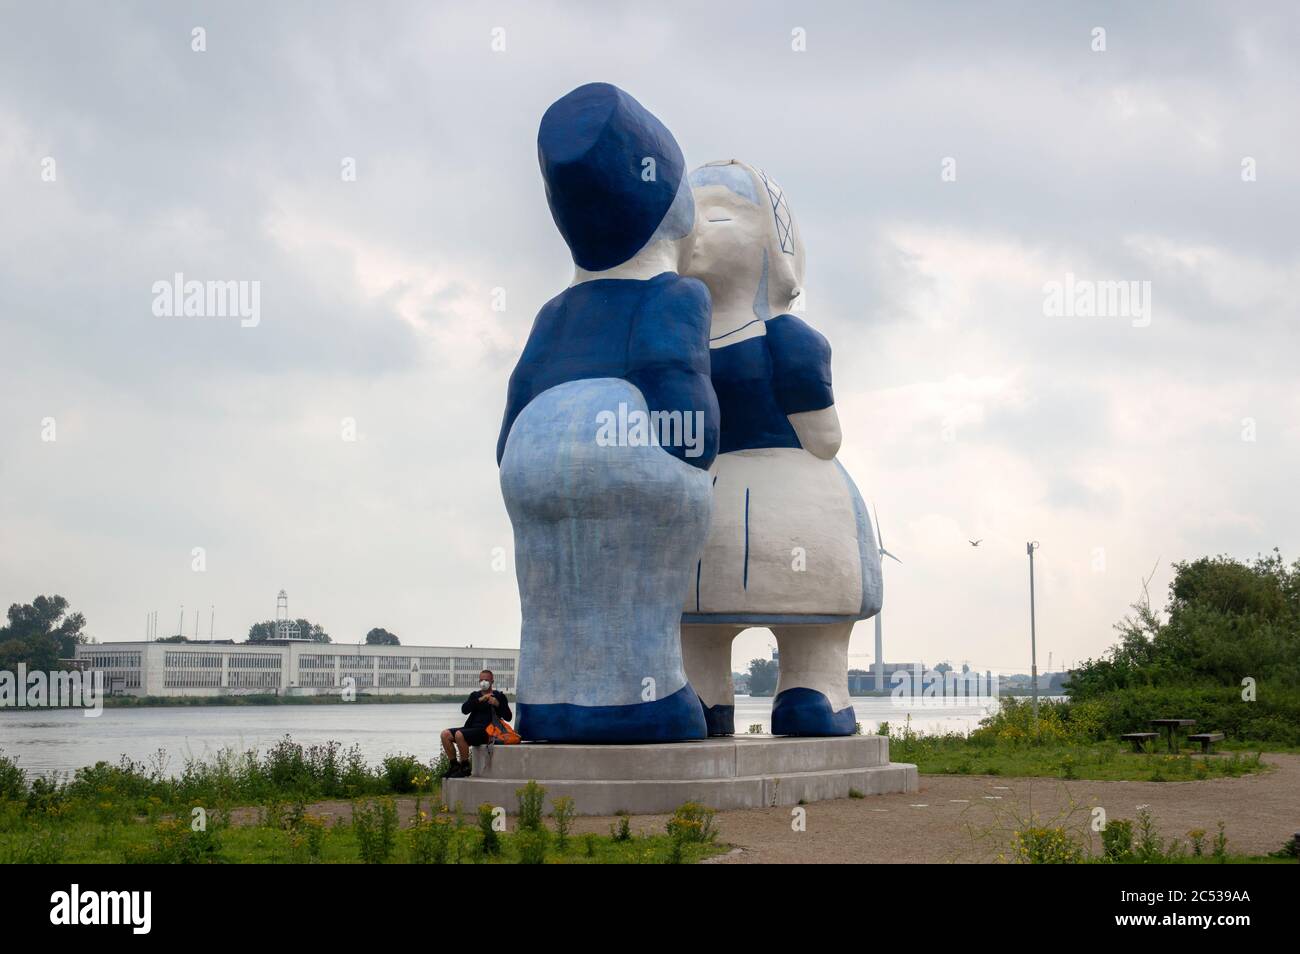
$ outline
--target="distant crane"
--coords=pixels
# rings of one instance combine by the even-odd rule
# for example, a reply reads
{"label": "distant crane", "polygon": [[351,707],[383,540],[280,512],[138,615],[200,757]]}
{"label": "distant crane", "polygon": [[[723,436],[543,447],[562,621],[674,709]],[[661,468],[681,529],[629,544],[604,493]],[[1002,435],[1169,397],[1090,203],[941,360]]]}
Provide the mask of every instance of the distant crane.
{"label": "distant crane", "polygon": [[[882,613],[878,612],[875,617],[875,691],[884,691],[883,649],[882,628]],[[888,557],[901,564],[901,560],[887,550],[883,545],[883,539],[876,509],[873,503],[873,517],[875,518],[879,553],[881,557]]]}

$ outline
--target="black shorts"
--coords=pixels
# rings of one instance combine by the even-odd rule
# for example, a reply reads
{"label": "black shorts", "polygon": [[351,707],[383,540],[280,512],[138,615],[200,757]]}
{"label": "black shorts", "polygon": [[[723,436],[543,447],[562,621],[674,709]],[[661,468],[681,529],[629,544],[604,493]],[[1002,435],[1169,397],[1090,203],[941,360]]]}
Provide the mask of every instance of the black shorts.
{"label": "black shorts", "polygon": [[488,736],[485,727],[449,727],[448,731],[452,733],[453,741],[457,732],[462,733],[467,744],[471,746],[482,745],[486,745],[488,741]]}

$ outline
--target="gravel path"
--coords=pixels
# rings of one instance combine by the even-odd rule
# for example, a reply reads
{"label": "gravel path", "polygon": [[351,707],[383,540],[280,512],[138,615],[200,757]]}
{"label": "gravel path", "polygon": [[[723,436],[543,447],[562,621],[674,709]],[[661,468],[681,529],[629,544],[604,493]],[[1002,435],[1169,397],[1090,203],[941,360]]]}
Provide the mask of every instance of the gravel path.
{"label": "gravel path", "polygon": [[1133,818],[1139,805],[1148,805],[1160,835],[1187,841],[1186,832],[1200,827],[1212,835],[1223,820],[1231,853],[1261,854],[1279,849],[1300,829],[1300,754],[1264,755],[1275,770],[1258,776],[1181,782],[1066,781],[1037,778],[1004,778],[985,776],[921,776],[921,792],[914,795],[891,795],[816,803],[807,806],[807,831],[793,832],[789,808],[723,813],[718,816],[720,839],[742,849],[713,861],[720,863],[862,862],[867,863],[978,862],[995,861],[1016,821],[1033,816],[1087,834],[1093,807],[1102,807],[1109,818]]}
{"label": "gravel path", "polygon": [[[804,806],[805,831],[795,831],[790,807],[721,812],[716,817],[720,841],[735,846],[733,852],[711,859],[709,863],[931,863],[996,861],[1005,846],[1008,833],[1036,814],[1041,823],[1068,828],[1087,838],[1092,809],[1102,807],[1109,818],[1133,818],[1139,805],[1149,805],[1159,834],[1187,842],[1186,832],[1200,827],[1211,840],[1221,819],[1225,824],[1230,852],[1259,855],[1278,849],[1300,830],[1300,754],[1264,754],[1273,771],[1257,776],[1178,782],[1068,781],[1040,778],[921,775],[921,792],[819,802]],[[632,831],[663,833],[667,815],[631,816]],[[614,818],[586,817],[575,819],[574,832],[608,832]],[[329,818],[351,814],[348,802],[324,802],[311,806],[311,811]],[[413,812],[414,798],[400,798],[397,805],[404,826]],[[236,823],[254,823],[255,811],[237,811]],[[1094,836],[1094,850],[1100,851],[1099,839]]]}

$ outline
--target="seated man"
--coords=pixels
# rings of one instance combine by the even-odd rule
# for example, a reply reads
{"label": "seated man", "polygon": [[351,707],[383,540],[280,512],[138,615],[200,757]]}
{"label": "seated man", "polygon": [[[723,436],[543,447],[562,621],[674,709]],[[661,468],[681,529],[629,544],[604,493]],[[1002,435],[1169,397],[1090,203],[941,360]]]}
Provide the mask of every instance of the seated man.
{"label": "seated man", "polygon": [[467,718],[463,727],[444,729],[441,734],[442,745],[451,765],[447,778],[467,777],[471,775],[469,747],[473,745],[482,745],[488,742],[487,728],[492,722],[494,709],[497,719],[510,720],[512,715],[507,696],[493,688],[494,672],[486,669],[480,672],[479,689],[470,693],[461,708]]}

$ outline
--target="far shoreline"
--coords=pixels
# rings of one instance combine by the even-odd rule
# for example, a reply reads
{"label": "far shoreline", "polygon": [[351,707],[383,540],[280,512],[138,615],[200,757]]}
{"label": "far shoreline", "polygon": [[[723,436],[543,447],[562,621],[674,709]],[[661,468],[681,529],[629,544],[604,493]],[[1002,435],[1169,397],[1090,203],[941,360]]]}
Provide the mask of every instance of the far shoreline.
{"label": "far shoreline", "polygon": [[[394,704],[460,704],[465,700],[462,694],[396,695],[379,695],[358,693],[350,700],[345,700],[341,694],[289,695],[267,693],[262,694],[200,696],[148,696],[120,695],[103,697],[103,708],[230,707],[240,706]],[[926,700],[935,708],[988,705],[988,697],[954,697],[947,707],[939,703],[944,696]],[[79,706],[47,706],[37,707],[8,705],[0,707],[0,713],[41,711],[84,708]],[[850,699],[886,699],[892,696],[891,691],[873,692],[853,694]],[[1005,689],[1000,695],[1029,698],[1031,692]],[[1040,693],[1039,700],[1060,699],[1065,696]],[[772,695],[745,695],[744,698],[772,700]]]}

